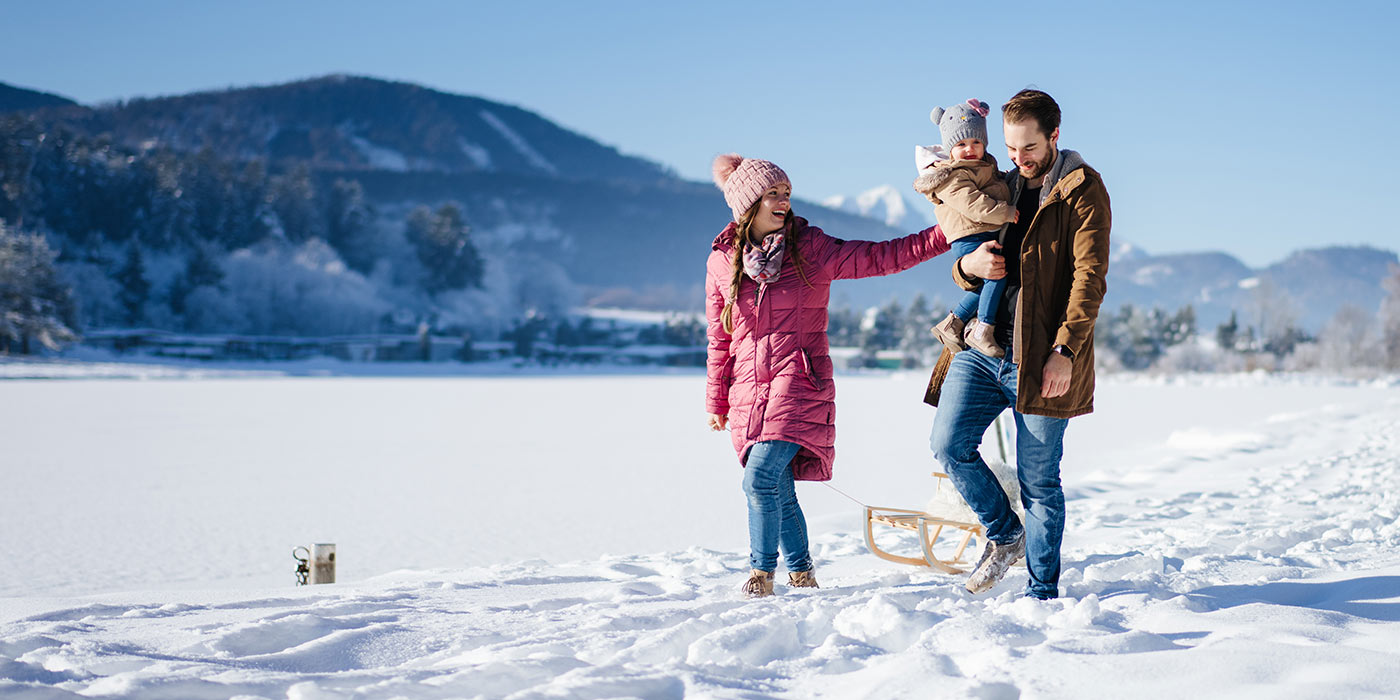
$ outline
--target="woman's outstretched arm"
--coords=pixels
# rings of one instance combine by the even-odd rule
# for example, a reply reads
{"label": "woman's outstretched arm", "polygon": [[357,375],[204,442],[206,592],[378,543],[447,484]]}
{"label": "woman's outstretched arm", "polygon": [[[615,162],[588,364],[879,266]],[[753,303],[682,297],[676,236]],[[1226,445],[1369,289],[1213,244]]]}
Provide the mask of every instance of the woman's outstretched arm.
{"label": "woman's outstretched arm", "polygon": [[833,279],[853,279],[893,274],[913,267],[949,250],[941,228],[934,226],[914,234],[885,241],[846,241],[829,236],[815,228],[808,232],[818,237],[813,247],[815,260],[825,268]]}

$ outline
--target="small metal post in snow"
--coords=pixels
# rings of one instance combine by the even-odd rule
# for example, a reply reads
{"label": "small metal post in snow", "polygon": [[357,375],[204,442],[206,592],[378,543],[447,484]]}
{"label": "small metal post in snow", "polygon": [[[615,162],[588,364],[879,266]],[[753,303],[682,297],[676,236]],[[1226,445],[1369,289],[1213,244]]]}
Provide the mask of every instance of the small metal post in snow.
{"label": "small metal post in snow", "polygon": [[334,583],[336,566],[335,544],[320,543],[312,545],[311,550],[309,584],[319,584]]}

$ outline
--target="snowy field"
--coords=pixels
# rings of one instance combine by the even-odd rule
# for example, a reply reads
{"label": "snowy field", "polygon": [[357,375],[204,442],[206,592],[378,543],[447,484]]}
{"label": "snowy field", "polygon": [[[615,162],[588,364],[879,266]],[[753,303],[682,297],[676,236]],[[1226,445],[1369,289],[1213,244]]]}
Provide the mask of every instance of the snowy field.
{"label": "snowy field", "polygon": [[[272,366],[202,370],[122,364],[0,364],[0,376],[65,378],[0,380],[0,698],[727,698],[1394,697],[1400,679],[1400,382],[1256,376],[1102,379],[1095,414],[1071,421],[1063,470],[1068,504],[1061,600],[1042,602],[1020,598],[1024,569],[976,599],[962,591],[960,578],[885,562],[864,551],[858,505],[819,483],[798,486],[812,529],[820,590],[789,591],[751,602],[736,593],[746,571],[746,528],[740,476],[727,436],[704,431],[699,373],[361,378]],[[932,494],[927,434],[933,411],[920,403],[923,372],[839,376],[837,488],[866,503],[919,508]],[[340,584],[295,588],[293,546],[336,542]]]}

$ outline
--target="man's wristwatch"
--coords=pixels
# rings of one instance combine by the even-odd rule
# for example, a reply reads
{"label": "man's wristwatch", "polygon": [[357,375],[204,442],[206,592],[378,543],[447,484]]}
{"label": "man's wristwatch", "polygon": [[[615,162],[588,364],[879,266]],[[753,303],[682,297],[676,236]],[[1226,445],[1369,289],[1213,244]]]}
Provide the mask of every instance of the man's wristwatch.
{"label": "man's wristwatch", "polygon": [[1074,358],[1074,353],[1066,346],[1062,344],[1059,344],[1052,347],[1052,351],[1063,356],[1068,359],[1073,360]]}

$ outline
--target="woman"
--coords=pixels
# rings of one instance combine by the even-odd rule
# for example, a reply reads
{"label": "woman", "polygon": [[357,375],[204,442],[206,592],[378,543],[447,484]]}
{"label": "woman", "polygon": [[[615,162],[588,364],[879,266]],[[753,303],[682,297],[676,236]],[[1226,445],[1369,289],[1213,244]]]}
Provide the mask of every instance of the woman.
{"label": "woman", "polygon": [[714,177],[734,217],[716,239],[708,259],[706,284],[708,335],[706,410],[711,430],[728,430],[745,471],[743,485],[748,501],[751,575],[741,588],[748,597],[770,596],[780,548],[793,587],[817,587],[808,547],[805,519],[796,498],[794,480],[830,480],[834,455],[834,390],[827,332],[830,281],[885,275],[908,269],[950,249],[938,227],[885,242],[845,241],[828,236],[791,212],[791,181],[778,165],[729,153],[714,160]]}

